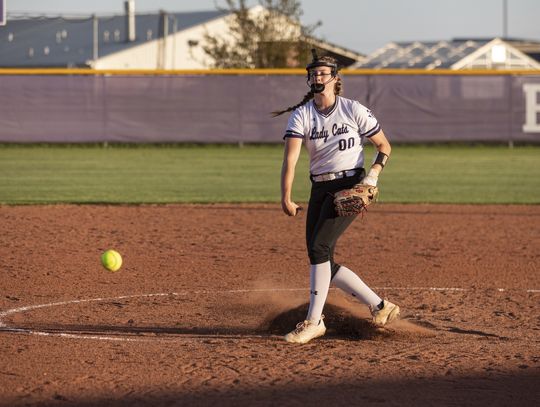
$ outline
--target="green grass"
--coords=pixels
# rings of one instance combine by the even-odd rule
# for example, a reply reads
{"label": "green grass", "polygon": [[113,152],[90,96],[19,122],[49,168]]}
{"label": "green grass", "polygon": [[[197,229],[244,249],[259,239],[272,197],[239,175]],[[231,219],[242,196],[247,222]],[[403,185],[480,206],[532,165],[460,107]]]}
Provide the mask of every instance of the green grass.
{"label": "green grass", "polygon": [[[207,203],[216,202],[279,202],[280,171],[283,153],[283,146],[197,146],[113,145],[106,148],[100,145],[66,146],[44,145],[0,145],[0,204],[55,203],[162,203],[185,202]],[[389,164],[380,178],[381,202],[444,203],[540,204],[540,147],[466,146],[455,146],[395,146]],[[297,170],[294,188],[294,199],[301,203],[307,201],[309,193],[308,166],[307,154],[303,151]],[[368,148],[366,153],[367,161],[371,161],[374,149]]]}

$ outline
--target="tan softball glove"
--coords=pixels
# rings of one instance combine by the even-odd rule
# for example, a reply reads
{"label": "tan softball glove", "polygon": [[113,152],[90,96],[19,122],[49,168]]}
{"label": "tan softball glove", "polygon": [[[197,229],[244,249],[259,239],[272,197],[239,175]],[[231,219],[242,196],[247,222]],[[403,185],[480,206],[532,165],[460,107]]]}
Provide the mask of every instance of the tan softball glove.
{"label": "tan softball glove", "polygon": [[336,212],[339,216],[350,216],[360,214],[365,211],[369,205],[377,199],[378,195],[378,188],[375,186],[360,183],[351,188],[339,191],[334,194],[334,201]]}

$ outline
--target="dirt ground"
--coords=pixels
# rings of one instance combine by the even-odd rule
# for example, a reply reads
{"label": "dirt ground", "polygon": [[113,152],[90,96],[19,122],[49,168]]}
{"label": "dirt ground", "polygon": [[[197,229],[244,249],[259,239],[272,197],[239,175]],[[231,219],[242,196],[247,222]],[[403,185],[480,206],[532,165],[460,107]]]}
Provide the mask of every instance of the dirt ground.
{"label": "dirt ground", "polygon": [[[382,330],[371,325],[367,308],[332,288],[325,310],[328,335],[304,345],[290,345],[281,337],[305,317],[308,297],[309,267],[304,244],[304,215],[293,219],[283,215],[278,205],[253,205],[79,206],[73,205],[0,207],[0,406],[155,406],[196,405],[241,406],[368,405],[409,406],[536,405],[540,397],[540,206],[375,205],[364,218],[356,220],[337,245],[336,260],[357,272],[376,292],[401,306],[403,319]],[[111,247],[123,254],[124,264],[120,272],[107,272],[100,264],[100,254]]]}

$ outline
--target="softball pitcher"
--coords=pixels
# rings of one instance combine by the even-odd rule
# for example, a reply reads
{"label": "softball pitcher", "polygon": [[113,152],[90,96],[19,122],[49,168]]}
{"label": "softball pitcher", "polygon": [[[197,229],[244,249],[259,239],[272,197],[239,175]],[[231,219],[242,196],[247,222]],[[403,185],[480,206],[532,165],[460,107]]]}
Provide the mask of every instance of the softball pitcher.
{"label": "softball pitcher", "polygon": [[[333,200],[334,193],[360,183],[377,186],[378,177],[390,154],[392,148],[371,111],[356,101],[342,97],[342,83],[338,73],[338,62],[332,57],[318,57],[313,49],[313,60],[307,67],[307,80],[310,90],[299,104],[272,114],[276,116],[292,111],[285,134],[285,147],[281,178],[281,203],[283,211],[290,216],[296,216],[301,208],[292,200],[292,188],[296,165],[304,142],[310,157],[310,177],[312,185],[306,220],[306,241],[310,265],[310,304],[306,319],[284,337],[287,342],[305,343],[326,333],[322,312],[331,283],[369,306],[375,324],[382,326],[398,317],[400,310],[398,306],[379,297],[351,270],[335,262],[333,256],[337,240],[357,216],[337,216]],[[363,147],[366,138],[377,148],[377,153],[366,176]]]}

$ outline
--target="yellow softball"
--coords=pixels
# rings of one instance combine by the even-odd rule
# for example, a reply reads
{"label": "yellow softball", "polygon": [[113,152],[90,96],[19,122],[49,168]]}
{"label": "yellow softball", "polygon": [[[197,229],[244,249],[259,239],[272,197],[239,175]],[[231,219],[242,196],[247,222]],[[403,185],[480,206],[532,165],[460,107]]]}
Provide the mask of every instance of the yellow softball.
{"label": "yellow softball", "polygon": [[122,265],[122,258],[120,254],[115,250],[109,249],[102,254],[101,259],[102,265],[108,270],[114,272],[120,269]]}

